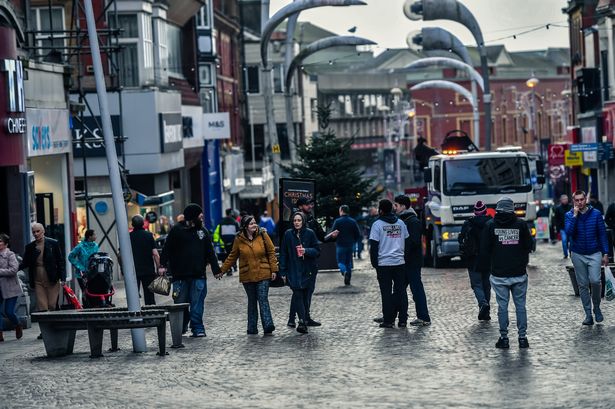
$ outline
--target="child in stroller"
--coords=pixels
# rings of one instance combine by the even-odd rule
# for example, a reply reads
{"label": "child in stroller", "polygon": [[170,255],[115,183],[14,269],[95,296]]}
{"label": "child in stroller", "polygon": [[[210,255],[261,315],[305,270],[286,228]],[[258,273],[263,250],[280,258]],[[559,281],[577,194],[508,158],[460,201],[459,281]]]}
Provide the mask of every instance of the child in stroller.
{"label": "child in stroller", "polygon": [[84,296],[84,307],[87,308],[113,307],[112,300],[114,293],[114,288],[112,284],[113,270],[113,260],[109,257],[108,253],[98,252],[89,257],[88,268],[84,276],[85,287]]}

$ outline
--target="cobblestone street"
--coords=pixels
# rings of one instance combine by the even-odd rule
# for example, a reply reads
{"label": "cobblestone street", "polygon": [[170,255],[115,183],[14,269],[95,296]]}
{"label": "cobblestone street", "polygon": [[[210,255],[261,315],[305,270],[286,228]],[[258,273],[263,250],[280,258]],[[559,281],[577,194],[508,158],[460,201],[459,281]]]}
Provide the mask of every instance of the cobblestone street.
{"label": "cobblestone street", "polygon": [[454,267],[440,270],[424,269],[423,275],[433,324],[429,327],[382,330],[371,319],[380,315],[379,294],[375,274],[366,261],[360,262],[351,287],[345,287],[338,273],[320,273],[313,305],[313,316],[324,324],[303,336],[286,327],[290,293],[288,289],[272,289],[270,298],[277,328],[273,336],[246,335],[245,294],[236,277],[225,277],[221,282],[210,279],[206,307],[207,339],[184,338],[185,349],[171,350],[166,358],[156,356],[156,331],[147,331],[149,353],[132,354],[129,331],[120,331],[120,352],[107,354],[99,360],[90,359],[86,332],[78,332],[74,356],[54,359],[46,359],[42,342],[35,340],[39,329],[34,325],[18,343],[11,332],[5,332],[6,343],[0,344],[0,363],[1,407],[194,407],[228,408],[247,407],[377,407],[381,408],[428,407],[568,408],[573,407],[611,408],[615,406],[614,366],[615,322],[615,303],[604,304],[605,324],[583,328],[581,303],[574,295],[564,266],[570,261],[561,259],[560,245],[541,244],[531,258],[528,310],[530,350],[518,350],[513,308],[511,304],[511,350],[498,350],[493,347],[498,336],[495,300],[492,296],[492,322],[481,323],[476,320],[477,310],[465,270]]}

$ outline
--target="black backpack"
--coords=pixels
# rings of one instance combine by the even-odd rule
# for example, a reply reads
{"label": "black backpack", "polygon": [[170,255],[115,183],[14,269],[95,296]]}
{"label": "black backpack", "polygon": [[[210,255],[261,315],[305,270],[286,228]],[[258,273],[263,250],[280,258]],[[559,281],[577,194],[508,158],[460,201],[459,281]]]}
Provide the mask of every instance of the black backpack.
{"label": "black backpack", "polygon": [[470,257],[478,255],[479,251],[479,242],[478,238],[480,233],[479,229],[472,222],[468,222],[469,227],[465,234],[460,236],[459,240],[460,246],[460,251],[464,257]]}

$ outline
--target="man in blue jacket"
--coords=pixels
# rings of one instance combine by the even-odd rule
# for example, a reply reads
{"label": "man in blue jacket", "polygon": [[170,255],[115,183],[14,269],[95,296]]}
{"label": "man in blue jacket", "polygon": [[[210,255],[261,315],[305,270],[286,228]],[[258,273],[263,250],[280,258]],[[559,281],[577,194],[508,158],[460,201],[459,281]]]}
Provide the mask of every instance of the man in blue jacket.
{"label": "man in blue jacket", "polygon": [[336,257],[340,272],[344,278],[344,285],[350,285],[353,262],[353,252],[355,243],[362,239],[362,235],[359,227],[356,221],[349,216],[349,208],[346,204],[339,207],[340,217],[335,220],[331,229],[338,232],[336,243]]}
{"label": "man in blue jacket", "polygon": [[[603,322],[603,316],[600,309],[601,293],[601,265],[608,265],[608,243],[605,225],[602,215],[598,210],[587,204],[587,196],[584,191],[578,190],[573,194],[573,209],[566,213],[565,222],[565,230],[571,241],[570,251],[580,295],[586,316],[583,325],[593,325],[594,321],[592,315],[592,300],[593,302],[593,311],[596,322]],[[590,297],[589,285],[591,285],[591,295]]]}

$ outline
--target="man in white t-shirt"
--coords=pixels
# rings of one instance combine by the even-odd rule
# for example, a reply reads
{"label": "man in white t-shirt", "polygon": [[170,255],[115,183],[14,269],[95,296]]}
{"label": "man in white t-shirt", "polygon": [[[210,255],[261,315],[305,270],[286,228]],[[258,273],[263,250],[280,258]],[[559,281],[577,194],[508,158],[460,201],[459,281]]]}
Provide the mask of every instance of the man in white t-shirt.
{"label": "man in white t-shirt", "polygon": [[372,265],[376,270],[382,299],[383,321],[380,325],[381,328],[393,328],[396,313],[394,305],[400,305],[402,293],[405,293],[404,254],[405,242],[409,235],[405,223],[397,218],[393,212],[393,205],[391,201],[384,199],[379,202],[379,217],[372,225],[369,238],[370,246],[370,260]]}

